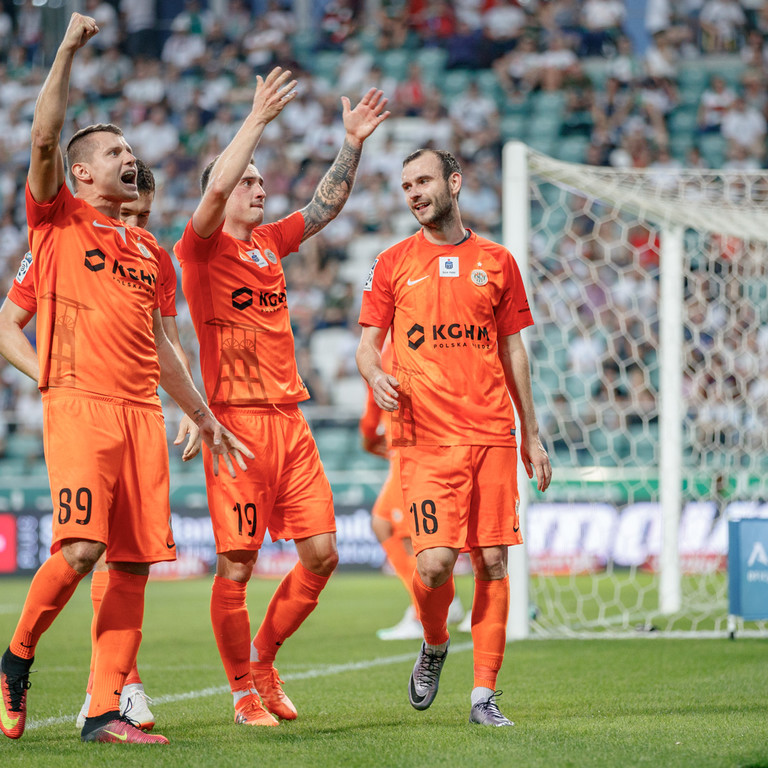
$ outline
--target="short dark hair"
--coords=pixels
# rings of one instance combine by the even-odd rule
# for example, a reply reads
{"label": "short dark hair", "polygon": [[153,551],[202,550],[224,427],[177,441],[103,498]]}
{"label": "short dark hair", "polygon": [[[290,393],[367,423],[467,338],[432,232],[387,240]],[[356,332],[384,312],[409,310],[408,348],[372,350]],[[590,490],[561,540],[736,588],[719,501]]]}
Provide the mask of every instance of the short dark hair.
{"label": "short dark hair", "polygon": [[155,192],[156,185],[153,173],[149,166],[142,160],[136,157],[137,177],[136,182],[139,194],[147,194]]}
{"label": "short dark hair", "polygon": [[[200,184],[201,194],[204,194],[209,182],[213,167],[221,155],[217,155],[204,169],[201,175]],[[254,164],[254,160],[252,157],[248,164]]]}
{"label": "short dark hair", "polygon": [[453,173],[462,174],[461,166],[452,153],[448,151],[428,148],[422,148],[415,151],[406,157],[403,162],[403,167],[425,154],[429,153],[433,154],[439,159],[441,166],[444,180],[448,180]]}
{"label": "short dark hair", "polygon": [[211,174],[213,167],[218,159],[220,155],[217,155],[204,169],[201,175],[200,184],[201,194],[204,194],[209,182]]}
{"label": "short dark hair", "polygon": [[103,132],[111,133],[118,136],[123,136],[122,130],[116,125],[109,123],[100,123],[98,124],[93,124],[79,130],[72,136],[67,145],[65,155],[69,178],[73,185],[76,185],[76,180],[72,173],[72,166],[77,163],[90,158],[92,151],[92,142],[88,139],[92,134]]}

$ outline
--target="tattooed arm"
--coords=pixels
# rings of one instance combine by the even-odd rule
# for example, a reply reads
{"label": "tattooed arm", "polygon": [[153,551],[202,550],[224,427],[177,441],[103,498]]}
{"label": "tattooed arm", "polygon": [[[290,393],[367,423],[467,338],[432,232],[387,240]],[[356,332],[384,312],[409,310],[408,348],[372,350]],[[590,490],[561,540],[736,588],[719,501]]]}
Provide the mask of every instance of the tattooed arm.
{"label": "tattooed arm", "polygon": [[306,224],[302,240],[305,240],[321,230],[340,213],[350,195],[361,156],[363,143],[373,132],[379,124],[389,116],[390,111],[384,111],[387,101],[380,90],[370,89],[357,106],[352,110],[348,97],[342,97],[343,113],[343,121],[346,132],[345,140],[334,162],[320,182],[309,204],[301,210]]}

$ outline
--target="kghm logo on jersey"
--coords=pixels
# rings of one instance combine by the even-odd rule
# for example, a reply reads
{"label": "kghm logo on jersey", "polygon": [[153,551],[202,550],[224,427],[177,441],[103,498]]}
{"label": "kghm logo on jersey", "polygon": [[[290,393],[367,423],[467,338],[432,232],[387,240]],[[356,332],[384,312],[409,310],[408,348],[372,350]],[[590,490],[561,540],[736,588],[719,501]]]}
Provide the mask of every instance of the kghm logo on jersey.
{"label": "kghm logo on jersey", "polygon": [[241,311],[249,307],[253,304],[253,294],[252,290],[246,287],[241,287],[232,292],[231,299],[232,297],[232,306],[236,309]]}
{"label": "kghm logo on jersey", "polygon": [[425,342],[425,335],[423,326],[415,323],[407,333],[408,342],[408,346],[412,349],[416,350]]}
{"label": "kghm logo on jersey", "polygon": [[[433,344],[433,349],[442,349],[471,346],[480,349],[490,348],[489,330],[485,327],[472,324],[458,323],[443,323],[432,325],[429,337]],[[427,334],[423,326],[416,322],[407,332],[408,345],[410,349],[417,350],[427,340]]]}

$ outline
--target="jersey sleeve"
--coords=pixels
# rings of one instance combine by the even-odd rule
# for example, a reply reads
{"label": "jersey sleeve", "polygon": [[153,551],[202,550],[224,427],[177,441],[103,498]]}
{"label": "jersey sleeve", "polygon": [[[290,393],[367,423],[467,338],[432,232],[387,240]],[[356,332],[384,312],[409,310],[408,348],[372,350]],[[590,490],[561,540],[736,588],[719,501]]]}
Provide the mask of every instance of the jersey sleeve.
{"label": "jersey sleeve", "polygon": [[191,218],[185,228],[181,238],[175,245],[173,250],[177,258],[182,265],[185,261],[192,262],[206,262],[216,254],[220,238],[223,230],[224,222],[207,238],[203,238],[195,232]]}
{"label": "jersey sleeve", "polygon": [[499,303],[496,308],[497,332],[499,337],[516,334],[523,329],[534,324],[521,274],[518,265],[512,256],[508,253],[508,258],[505,264],[505,287]]}
{"label": "jersey sleeve", "polygon": [[164,248],[159,247],[159,270],[160,284],[158,293],[159,295],[159,306],[162,317],[175,317],[177,314],[175,298],[177,289],[177,275],[171,257]]}
{"label": "jersey sleeve", "polygon": [[31,252],[27,252],[21,262],[20,266],[8,292],[8,298],[18,306],[27,311],[35,314],[37,307],[36,294],[34,277],[32,274],[34,267],[34,263]]}
{"label": "jersey sleeve", "polygon": [[298,250],[301,243],[305,227],[305,221],[302,213],[297,211],[284,218],[272,223],[260,226],[258,231],[273,241],[278,251],[277,257],[282,258]]}
{"label": "jersey sleeve", "polygon": [[53,224],[55,218],[66,215],[74,205],[75,199],[66,184],[63,184],[54,199],[45,203],[40,203],[36,201],[31,192],[28,181],[27,181],[25,192],[26,212],[27,224],[30,229],[42,229]]}
{"label": "jersey sleeve", "polygon": [[391,262],[383,253],[374,261],[363,289],[362,304],[359,319],[359,325],[381,328],[388,328],[392,323],[394,315],[394,295],[391,276],[392,272]]}

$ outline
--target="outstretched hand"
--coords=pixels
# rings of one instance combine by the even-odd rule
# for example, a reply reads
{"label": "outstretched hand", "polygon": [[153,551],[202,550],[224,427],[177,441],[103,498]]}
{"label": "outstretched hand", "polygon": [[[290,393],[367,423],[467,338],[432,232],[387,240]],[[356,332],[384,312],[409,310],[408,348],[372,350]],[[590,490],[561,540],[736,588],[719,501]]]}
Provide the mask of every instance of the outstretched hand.
{"label": "outstretched hand", "polygon": [[213,458],[213,469],[214,475],[218,475],[219,465],[220,460],[223,459],[230,475],[236,478],[236,473],[233,463],[233,457],[242,471],[247,469],[244,458],[254,459],[253,453],[211,414],[207,413],[201,415],[197,422],[202,438],[211,451]]}
{"label": "outstretched hand", "polygon": [[275,67],[264,80],[261,76],[257,76],[257,84],[252,106],[252,113],[268,122],[275,118],[282,110],[284,106],[294,99],[296,95],[295,87],[297,83],[295,79],[290,81],[291,70],[284,70],[280,67]]}
{"label": "outstretched hand", "polygon": [[350,101],[346,96],[341,97],[343,109],[343,124],[348,136],[353,137],[362,142],[369,137],[378,126],[390,115],[390,111],[384,111],[388,100],[380,89],[371,88],[353,110]]}
{"label": "outstretched hand", "polygon": [[99,28],[94,18],[74,12],[71,16],[68,27],[60,47],[76,50],[82,47],[93,37],[99,32]]}

